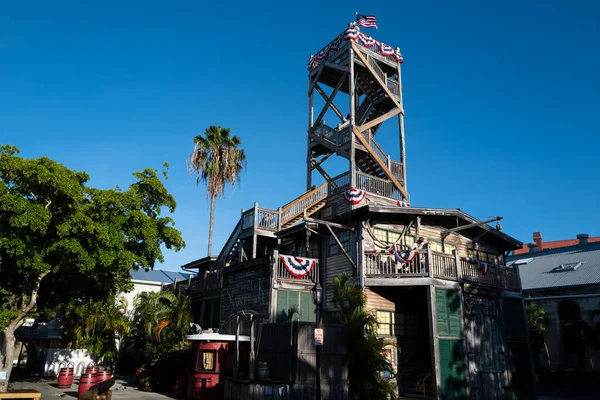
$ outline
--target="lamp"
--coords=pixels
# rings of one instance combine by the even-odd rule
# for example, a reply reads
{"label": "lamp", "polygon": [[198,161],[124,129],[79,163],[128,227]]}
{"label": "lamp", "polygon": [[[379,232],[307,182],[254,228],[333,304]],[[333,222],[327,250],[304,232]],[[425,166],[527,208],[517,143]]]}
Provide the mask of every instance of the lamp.
{"label": "lamp", "polygon": [[321,304],[322,298],[322,294],[323,290],[320,284],[319,283],[315,283],[317,284],[312,288],[313,300],[314,304],[318,306],[319,305]]}

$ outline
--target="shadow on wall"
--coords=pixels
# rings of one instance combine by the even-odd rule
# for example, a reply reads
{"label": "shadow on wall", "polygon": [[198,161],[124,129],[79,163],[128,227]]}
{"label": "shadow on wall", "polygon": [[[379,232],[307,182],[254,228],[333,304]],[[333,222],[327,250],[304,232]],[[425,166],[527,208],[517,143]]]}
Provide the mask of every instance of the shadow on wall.
{"label": "shadow on wall", "polygon": [[58,376],[61,368],[70,367],[74,367],[74,375],[78,376],[82,374],[89,365],[99,365],[97,364],[103,360],[93,357],[86,349],[79,349],[75,350],[67,349],[48,349],[41,373],[42,377],[53,377]]}

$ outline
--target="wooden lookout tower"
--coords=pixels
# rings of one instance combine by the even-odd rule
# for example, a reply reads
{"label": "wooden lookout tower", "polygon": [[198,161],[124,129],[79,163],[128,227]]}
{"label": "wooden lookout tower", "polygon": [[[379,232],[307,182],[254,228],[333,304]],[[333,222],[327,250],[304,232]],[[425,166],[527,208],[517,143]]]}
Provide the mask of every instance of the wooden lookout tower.
{"label": "wooden lookout tower", "polygon": [[[309,104],[307,164],[307,189],[312,186],[313,171],[317,170],[331,186],[350,187],[398,200],[409,201],[406,186],[404,123],[401,77],[401,65],[403,60],[400,51],[376,40],[351,24],[346,30],[310,59],[308,67],[309,75]],[[392,124],[396,119],[400,150],[400,161],[392,160],[375,139],[383,123]],[[322,163],[334,154],[349,160],[349,170],[333,178],[329,175]],[[339,123],[333,126],[326,125],[323,117],[334,114]],[[315,116],[315,92],[325,103]]]}

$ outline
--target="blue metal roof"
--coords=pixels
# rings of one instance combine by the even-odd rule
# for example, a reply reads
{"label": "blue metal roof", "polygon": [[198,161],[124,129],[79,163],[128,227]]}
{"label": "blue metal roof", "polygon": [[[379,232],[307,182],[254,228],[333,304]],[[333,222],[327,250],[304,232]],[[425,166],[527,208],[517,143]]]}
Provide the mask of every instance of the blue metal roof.
{"label": "blue metal roof", "polygon": [[529,253],[507,257],[507,265],[518,265],[523,290],[531,290],[562,287],[600,284],[600,243],[592,243],[582,246],[575,246],[546,250],[536,253]]}
{"label": "blue metal roof", "polygon": [[177,278],[178,281],[187,280],[190,275],[194,277],[194,274],[156,269],[146,271],[143,269],[136,270],[138,271],[131,270],[131,276],[132,280],[152,282],[158,282],[167,284],[174,283]]}

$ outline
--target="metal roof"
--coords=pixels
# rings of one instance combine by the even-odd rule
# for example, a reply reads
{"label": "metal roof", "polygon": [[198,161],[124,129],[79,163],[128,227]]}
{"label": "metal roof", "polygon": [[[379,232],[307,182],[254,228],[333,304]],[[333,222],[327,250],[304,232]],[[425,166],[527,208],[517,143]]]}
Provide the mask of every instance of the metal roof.
{"label": "metal roof", "polygon": [[174,283],[176,279],[179,281],[187,280],[191,274],[192,277],[194,274],[182,272],[178,272],[156,269],[148,270],[140,269],[136,271],[131,269],[131,276],[132,280],[139,281],[153,282],[169,284]]}
{"label": "metal roof", "polygon": [[[600,284],[600,243],[593,243],[582,246],[573,246],[547,250],[537,253],[529,253],[507,257],[507,265],[518,265],[523,290],[537,290],[541,289]],[[569,264],[576,267],[569,269]]]}

